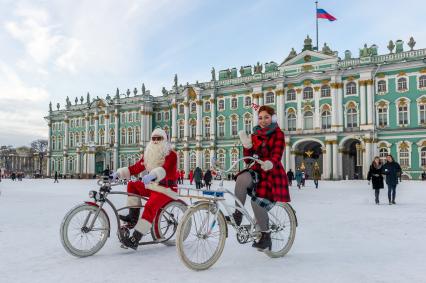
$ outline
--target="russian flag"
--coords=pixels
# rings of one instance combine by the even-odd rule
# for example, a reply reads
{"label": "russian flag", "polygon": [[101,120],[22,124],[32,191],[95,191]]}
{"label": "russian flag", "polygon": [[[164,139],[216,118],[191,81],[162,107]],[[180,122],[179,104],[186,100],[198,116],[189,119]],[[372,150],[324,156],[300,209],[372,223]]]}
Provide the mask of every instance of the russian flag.
{"label": "russian flag", "polygon": [[317,9],[317,18],[328,19],[329,21],[333,21],[337,20],[336,18],[327,12],[323,9]]}

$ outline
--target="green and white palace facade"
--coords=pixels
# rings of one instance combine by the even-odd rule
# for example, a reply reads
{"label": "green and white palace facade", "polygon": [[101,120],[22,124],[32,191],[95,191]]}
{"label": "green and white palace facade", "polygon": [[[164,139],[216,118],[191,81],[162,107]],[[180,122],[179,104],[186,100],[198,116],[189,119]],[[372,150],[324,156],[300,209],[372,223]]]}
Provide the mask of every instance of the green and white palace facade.
{"label": "green and white palace facade", "polygon": [[[164,88],[161,93],[153,94],[143,86],[141,90],[135,89],[99,98],[82,97],[72,102],[67,98],[65,107],[61,108],[58,102],[54,111],[51,105],[47,118],[49,135],[48,176],[55,172],[82,177],[90,177],[108,167],[113,170],[133,163],[138,159],[149,141],[152,130],[158,126],[166,130],[178,155],[178,166],[187,173],[197,166],[206,169],[210,166],[210,160],[213,155],[227,168],[242,155],[242,147],[237,134],[239,130],[250,131],[257,122],[257,116],[252,104],[273,106],[276,110],[279,124],[284,131],[286,147],[282,162],[287,170],[302,166],[309,176],[315,162],[320,166],[323,179],[342,179],[365,178],[374,155],[384,159],[387,154],[392,154],[403,168],[403,177],[417,180],[426,168],[426,49],[414,49],[415,41],[411,38],[405,51],[403,41],[389,42],[387,54],[379,56],[376,45],[362,47],[356,59],[347,49],[342,59],[325,44],[321,51],[314,50],[311,39],[307,37],[302,51],[298,53],[293,49],[285,60],[280,64],[273,62],[217,71],[211,69],[211,81],[180,85],[175,75],[173,87],[168,90]],[[235,170],[241,169],[242,163]]]}

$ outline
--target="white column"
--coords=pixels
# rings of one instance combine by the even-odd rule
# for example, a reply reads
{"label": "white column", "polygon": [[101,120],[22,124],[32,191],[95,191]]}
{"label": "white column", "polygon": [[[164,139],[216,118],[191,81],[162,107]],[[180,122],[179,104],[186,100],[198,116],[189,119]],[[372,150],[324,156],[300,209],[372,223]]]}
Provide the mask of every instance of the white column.
{"label": "white column", "polygon": [[[196,166],[202,168],[202,166],[203,160],[201,147],[200,147],[196,149]],[[187,171],[185,170],[185,172],[189,172]]]}
{"label": "white column", "polygon": [[[46,175],[49,176],[51,175],[51,147],[52,127],[52,123],[49,119],[48,124],[48,138],[47,155],[46,154],[47,162],[47,170]],[[43,174],[43,172],[40,173]]]}
{"label": "white column", "polygon": [[184,105],[184,141],[187,141],[189,136],[189,105],[188,101],[185,100]]}
{"label": "white column", "polygon": [[302,96],[301,92],[297,92],[296,90],[297,108],[297,113],[296,126],[296,130],[299,131],[303,129],[303,122],[302,105]]}
{"label": "white column", "polygon": [[343,148],[339,148],[338,151],[337,159],[338,165],[338,177],[339,179],[343,179],[343,169],[342,165],[343,167],[342,160],[342,152]]}
{"label": "white column", "polygon": [[363,179],[366,179],[369,168],[369,166],[372,162],[373,157],[372,156],[372,142],[370,138],[365,138],[364,140],[365,146],[365,150],[363,158]]}
{"label": "white column", "polygon": [[63,168],[62,172],[63,170],[62,174],[64,175],[67,174],[67,157],[65,154],[63,157],[63,166],[62,170]]}
{"label": "white column", "polygon": [[331,116],[332,114],[331,121],[332,130],[337,131],[339,126],[338,111],[338,100],[337,96],[338,92],[339,84],[340,83],[335,82],[331,83],[331,93],[332,107]]}
{"label": "white column", "polygon": [[189,172],[189,150],[188,148],[184,148],[184,169],[185,173]]}
{"label": "white column", "polygon": [[171,137],[171,141],[172,143],[176,142],[177,136],[177,105],[175,100],[173,100],[172,107],[172,122]]}
{"label": "white column", "polygon": [[88,144],[89,144],[89,123],[90,125],[89,117],[89,113],[86,113],[85,116],[85,143]]}
{"label": "white column", "polygon": [[94,132],[95,141],[94,141],[97,146],[99,143],[99,116],[98,112],[96,112],[94,117],[95,121],[95,134]]}
{"label": "white column", "polygon": [[336,116],[337,114],[336,120],[336,124],[337,122],[338,126],[336,129],[336,130],[341,131],[343,131],[343,127],[344,123],[343,116],[344,111],[343,110],[343,84],[339,82],[338,87],[336,92],[337,94],[337,111]]}
{"label": "white column", "polygon": [[[211,113],[210,134],[210,139],[211,141],[215,141],[216,137],[216,128],[217,124],[216,117],[216,98],[215,100],[214,95],[213,93],[210,99],[211,111],[210,109]],[[197,124],[198,126],[198,121]],[[201,125],[200,126],[201,128]]]}
{"label": "white column", "polygon": [[292,168],[290,164],[291,164],[291,149],[290,140],[289,138],[285,138],[285,158],[284,156],[285,164],[285,170],[287,171]]}
{"label": "white column", "polygon": [[[252,109],[253,121],[253,127],[258,124],[258,114],[256,110],[254,109]],[[253,103],[257,105],[259,105],[258,93],[257,95],[257,93],[253,93],[252,98],[253,96]]]}
{"label": "white column", "polygon": [[327,173],[325,174],[325,178],[328,179],[330,179],[331,175],[332,157],[332,145],[330,141],[326,141],[326,159],[325,157],[327,168]]}
{"label": "white column", "polygon": [[332,145],[333,157],[333,172],[333,179],[336,180],[338,179],[338,147],[337,140],[335,140]]}
{"label": "white column", "polygon": [[64,131],[65,133],[63,143],[63,149],[66,150],[67,150],[68,146],[69,134],[69,128],[68,130],[69,121],[67,116],[65,116],[64,123]]}
{"label": "white column", "polygon": [[277,115],[278,123],[279,127],[283,130],[285,129],[285,121],[284,116],[285,118],[284,109],[284,91],[282,88],[282,86],[278,86],[276,90],[276,97],[277,101],[276,106],[277,104]]}
{"label": "white column", "polygon": [[[114,131],[115,135],[114,139],[114,146],[118,146],[119,140],[119,121],[120,117],[118,111],[118,109],[115,109],[114,113],[115,119]],[[141,127],[141,131],[142,133],[142,129]]]}
{"label": "white column", "polygon": [[[147,124],[145,120],[145,106],[143,103],[140,107],[140,129],[141,127],[140,136],[140,143],[143,147],[145,145],[147,132],[146,129],[148,125]],[[122,120],[121,122],[123,122]]]}
{"label": "white column", "polygon": [[262,106],[264,105],[264,94],[262,90],[258,95],[259,97],[259,105]]}
{"label": "white column", "polygon": [[[202,110],[203,112],[202,105],[203,104],[200,96],[199,98],[196,102],[196,114],[197,118],[196,125],[196,139],[197,141],[201,141],[202,139]],[[211,124],[211,126],[214,122],[212,119]]]}
{"label": "white column", "polygon": [[367,89],[367,123],[369,127],[373,127],[373,117],[374,113],[373,108],[374,108],[373,101],[373,84],[371,79],[366,81]]}
{"label": "white column", "polygon": [[320,95],[320,87],[316,86],[318,87],[314,87],[314,103],[315,107],[314,112],[314,125],[313,125],[315,130],[319,130],[321,127],[321,122],[320,124],[321,119],[320,112],[320,105],[319,101]]}
{"label": "white column", "polygon": [[104,128],[104,134],[105,138],[104,141],[106,145],[110,144],[111,143],[110,130],[110,115],[108,111],[107,110],[104,116],[106,118],[104,119],[105,123]]}
{"label": "white column", "polygon": [[360,108],[359,106],[360,112],[360,124],[361,126],[366,124],[366,106],[365,87],[365,81],[361,81],[360,79],[359,84],[360,93],[359,91],[360,98]]}

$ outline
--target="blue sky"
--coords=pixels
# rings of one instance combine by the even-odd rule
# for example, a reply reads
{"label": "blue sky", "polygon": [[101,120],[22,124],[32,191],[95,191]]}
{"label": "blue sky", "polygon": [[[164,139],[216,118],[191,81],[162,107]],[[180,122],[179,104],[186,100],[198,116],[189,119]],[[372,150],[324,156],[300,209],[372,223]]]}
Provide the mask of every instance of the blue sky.
{"label": "blue sky", "polygon": [[[140,90],[143,82],[153,95],[159,95],[163,86],[169,89],[173,82],[173,77],[176,72],[181,83],[209,80],[211,67],[217,70],[272,61],[281,63],[293,46],[299,53],[307,34],[315,39],[315,3],[310,0],[289,1],[279,0],[251,1],[154,0],[129,1],[99,0],[83,1],[79,0],[39,1],[0,0],[0,144],[27,145],[36,138],[47,137],[47,125],[43,118],[47,114],[49,101],[63,105],[68,95],[72,101],[88,92],[93,96],[105,97],[107,93],[114,94],[117,87],[122,91],[136,87]],[[320,48],[325,42],[342,57],[347,48],[356,56],[364,43],[378,45],[380,54],[388,53],[386,47],[389,40],[403,39],[406,43],[411,35],[417,42],[416,48],[426,48],[426,32],[424,28],[424,1],[417,0],[395,1],[341,1],[323,0],[318,5],[337,18],[335,22],[320,19]]]}

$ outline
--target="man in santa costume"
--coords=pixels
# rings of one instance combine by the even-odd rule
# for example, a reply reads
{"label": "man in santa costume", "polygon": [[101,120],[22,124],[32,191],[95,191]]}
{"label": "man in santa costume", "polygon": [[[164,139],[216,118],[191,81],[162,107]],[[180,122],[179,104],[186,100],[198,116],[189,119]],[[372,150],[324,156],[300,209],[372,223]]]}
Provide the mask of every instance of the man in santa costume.
{"label": "man in santa costume", "polygon": [[[146,170],[146,174],[142,177],[142,181],[129,182],[127,186],[127,192],[143,196],[149,198],[145,205],[141,218],[139,218],[140,208],[129,208],[129,214],[125,216],[120,215],[120,219],[128,223],[130,227],[135,227],[133,235],[123,239],[122,242],[125,246],[136,250],[143,235],[147,234],[150,230],[157,212],[169,202],[177,198],[177,186],[176,182],[177,160],[177,155],[172,149],[167,140],[167,135],[164,130],[157,128],[152,132],[151,139],[144,152],[142,159],[137,162],[132,166],[120,168],[110,176],[114,179],[120,178],[129,180],[131,175],[136,175]],[[127,201],[127,206],[141,206],[141,199],[135,196],[128,196]],[[157,185],[151,182],[159,183]]]}

